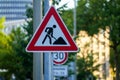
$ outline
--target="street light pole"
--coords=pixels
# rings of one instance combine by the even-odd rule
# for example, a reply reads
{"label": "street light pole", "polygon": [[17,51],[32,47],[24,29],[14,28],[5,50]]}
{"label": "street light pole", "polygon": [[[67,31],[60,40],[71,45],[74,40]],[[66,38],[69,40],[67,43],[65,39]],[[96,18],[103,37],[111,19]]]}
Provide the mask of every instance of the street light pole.
{"label": "street light pole", "polygon": [[[74,33],[73,37],[76,38],[77,31],[75,30],[77,30],[76,27],[76,0],[74,0],[74,9],[73,14],[74,26]],[[73,80],[77,80],[76,67],[76,60],[77,56],[76,58],[77,55],[75,53],[74,61],[73,66],[74,64],[74,72],[75,72]]]}
{"label": "street light pole", "polygon": [[76,37],[76,0],[74,0],[74,7],[73,14],[74,26],[74,37]]}

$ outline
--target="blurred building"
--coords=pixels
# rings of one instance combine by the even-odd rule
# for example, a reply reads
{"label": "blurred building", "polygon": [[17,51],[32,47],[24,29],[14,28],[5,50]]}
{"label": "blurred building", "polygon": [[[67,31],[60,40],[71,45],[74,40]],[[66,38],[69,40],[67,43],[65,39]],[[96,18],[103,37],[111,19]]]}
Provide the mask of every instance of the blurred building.
{"label": "blurred building", "polygon": [[4,16],[6,17],[6,21],[17,20],[26,19],[27,18],[26,15],[26,10],[28,6],[32,5],[33,0],[0,0],[0,19],[3,15]]}
{"label": "blurred building", "polygon": [[29,18],[28,19],[24,19],[12,21],[8,21],[3,24],[6,26],[4,30],[5,32],[5,33],[9,34],[12,30],[14,27],[14,29],[23,25],[27,25],[27,22],[29,22],[33,19]]}
{"label": "blurred building", "polygon": [[111,75],[110,72],[110,66],[109,62],[110,50],[109,43],[110,45],[109,40],[109,30],[107,27],[105,31],[101,29],[100,29],[99,33],[92,36],[90,36],[86,33],[88,32],[82,31],[80,31],[79,35],[77,36],[79,36],[76,41],[77,44],[80,48],[80,53],[77,54],[77,56],[84,57],[88,55],[88,54],[92,54],[94,58],[94,61],[96,61],[93,66],[98,65],[96,64],[100,64],[99,70],[93,72],[96,77],[97,75],[97,80],[113,80]]}

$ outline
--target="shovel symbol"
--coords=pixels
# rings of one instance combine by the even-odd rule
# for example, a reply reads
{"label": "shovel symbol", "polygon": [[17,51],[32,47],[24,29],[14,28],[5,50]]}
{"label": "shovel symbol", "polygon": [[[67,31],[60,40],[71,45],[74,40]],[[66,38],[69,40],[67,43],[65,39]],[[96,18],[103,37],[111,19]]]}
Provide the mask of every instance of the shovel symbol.
{"label": "shovel symbol", "polygon": [[47,38],[49,39],[49,43],[52,44],[52,38],[56,40],[54,41],[53,44],[58,45],[59,44],[63,45],[64,44],[65,46],[66,43],[62,37],[59,37],[57,40],[53,35],[53,29],[56,28],[56,25],[53,25],[53,27],[47,27],[45,30],[46,34],[47,33],[45,37],[42,42],[43,45]]}

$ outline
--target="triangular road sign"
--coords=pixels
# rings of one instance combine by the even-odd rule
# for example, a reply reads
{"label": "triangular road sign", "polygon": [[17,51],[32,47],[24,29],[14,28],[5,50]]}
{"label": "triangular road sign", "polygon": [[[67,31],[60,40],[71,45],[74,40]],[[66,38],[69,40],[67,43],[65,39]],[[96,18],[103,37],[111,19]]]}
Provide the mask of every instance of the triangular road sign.
{"label": "triangular road sign", "polygon": [[48,11],[39,27],[37,29],[28,45],[27,44],[26,51],[29,52],[47,52],[45,51],[49,52],[48,51],[54,52],[58,51],[65,52],[77,52],[78,50],[78,49],[71,36],[66,27],[61,18],[54,7],[52,6]]}

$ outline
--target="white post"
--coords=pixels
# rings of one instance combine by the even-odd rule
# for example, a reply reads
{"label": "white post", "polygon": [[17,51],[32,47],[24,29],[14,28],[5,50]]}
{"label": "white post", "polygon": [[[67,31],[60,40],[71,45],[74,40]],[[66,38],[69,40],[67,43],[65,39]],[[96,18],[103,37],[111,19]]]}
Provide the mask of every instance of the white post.
{"label": "white post", "polygon": [[[33,80],[43,80],[43,53],[34,52],[33,55]],[[34,33],[36,29],[39,25],[42,19],[42,0],[33,0],[33,31]]]}

